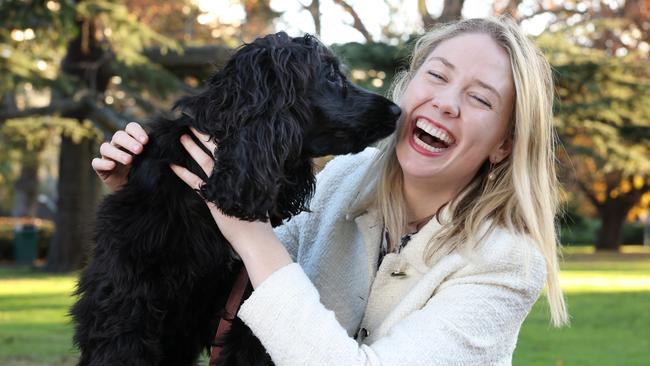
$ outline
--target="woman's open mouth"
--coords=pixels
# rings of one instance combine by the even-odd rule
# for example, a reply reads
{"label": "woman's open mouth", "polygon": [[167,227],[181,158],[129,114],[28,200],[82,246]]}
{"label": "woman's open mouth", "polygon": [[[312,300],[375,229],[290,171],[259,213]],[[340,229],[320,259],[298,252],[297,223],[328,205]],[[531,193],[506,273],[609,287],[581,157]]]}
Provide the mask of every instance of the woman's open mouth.
{"label": "woman's open mouth", "polygon": [[416,121],[410,140],[412,145],[417,151],[426,155],[438,155],[446,150],[455,143],[455,139],[444,130],[438,127],[424,119],[420,118]]}

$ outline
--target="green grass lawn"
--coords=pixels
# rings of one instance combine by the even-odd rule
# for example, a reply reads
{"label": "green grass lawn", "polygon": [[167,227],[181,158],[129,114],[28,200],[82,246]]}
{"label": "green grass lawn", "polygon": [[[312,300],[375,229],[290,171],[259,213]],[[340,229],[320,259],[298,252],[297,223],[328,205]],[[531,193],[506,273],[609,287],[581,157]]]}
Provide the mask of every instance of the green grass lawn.
{"label": "green grass lawn", "polygon": [[[562,286],[566,293],[572,324],[569,328],[555,329],[550,326],[546,302],[543,297],[537,302],[522,328],[513,361],[513,365],[587,365],[591,366],[610,365],[650,365],[650,251],[622,254],[591,254],[582,249],[575,249],[565,256],[561,273]],[[66,312],[73,300],[70,296],[76,280],[75,275],[49,275],[33,272],[25,268],[0,268],[0,366],[74,365],[77,355],[71,344],[72,329]]]}
{"label": "green grass lawn", "polygon": [[544,296],[538,301],[522,327],[513,360],[513,365],[543,365],[562,366],[566,365],[613,366],[650,365],[650,251],[646,250],[639,253],[615,254],[596,254],[582,253],[578,249],[566,255],[562,264],[561,281],[571,316],[571,326],[558,329],[550,326],[547,302]]}
{"label": "green grass lawn", "polygon": [[67,312],[74,299],[70,296],[77,277],[73,275],[56,275],[36,273],[26,268],[16,269],[1,268],[0,273],[0,366],[74,365],[77,355],[71,344],[72,330]]}

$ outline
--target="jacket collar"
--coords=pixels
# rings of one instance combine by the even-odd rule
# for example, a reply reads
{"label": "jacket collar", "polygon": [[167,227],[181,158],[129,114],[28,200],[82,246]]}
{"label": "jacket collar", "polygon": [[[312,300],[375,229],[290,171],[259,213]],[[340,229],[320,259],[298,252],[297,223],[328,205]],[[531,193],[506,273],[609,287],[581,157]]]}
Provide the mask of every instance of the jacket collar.
{"label": "jacket collar", "polygon": [[[402,251],[402,254],[409,264],[422,274],[427,273],[431,267],[425,263],[424,255],[429,245],[430,240],[442,226],[435,215],[416,233],[411,237],[410,242],[406,245]],[[444,221],[441,214],[441,220]]]}
{"label": "jacket collar", "polygon": [[[369,278],[374,278],[376,272],[380,246],[384,229],[383,220],[379,211],[373,204],[356,217],[349,215],[345,215],[348,220],[354,219],[358,229],[362,236],[367,256],[367,261]],[[450,217],[450,209],[447,205],[441,212],[439,217],[435,216],[430,219],[417,233],[413,235],[410,241],[403,250],[402,254],[406,260],[411,265],[422,274],[427,272],[431,267],[425,263],[424,256],[430,240],[437,231],[441,229],[442,225],[440,221],[447,222]]]}

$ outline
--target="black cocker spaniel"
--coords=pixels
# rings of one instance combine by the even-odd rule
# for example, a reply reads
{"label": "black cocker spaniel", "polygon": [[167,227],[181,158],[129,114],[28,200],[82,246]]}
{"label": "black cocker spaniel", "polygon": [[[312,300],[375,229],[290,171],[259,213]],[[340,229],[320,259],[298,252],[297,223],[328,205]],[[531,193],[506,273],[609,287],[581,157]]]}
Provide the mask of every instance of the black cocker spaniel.
{"label": "black cocker spaniel", "polygon": [[[313,36],[291,38],[283,32],[258,39],[239,48],[223,69],[211,77],[204,92],[180,99],[174,106],[180,116],[173,119],[159,118],[151,123],[150,140],[142,154],[136,157],[124,187],[105,198],[98,210],[92,259],[82,273],[77,288],[78,300],[70,310],[75,324],[74,341],[81,351],[80,365],[194,365],[199,355],[210,348],[219,318],[235,278],[242,265],[218,229],[202,199],[170,170],[169,163],[185,166],[206,181],[200,192],[201,196],[217,204],[226,214],[248,220],[270,220],[274,226],[305,209],[315,187],[311,159],[318,156],[358,152],[394,131],[401,110],[387,99],[354,86],[342,75],[336,57]],[[268,365],[272,362],[259,342],[242,322],[236,319],[226,339],[218,365]],[[182,134],[190,134],[189,125],[208,135],[218,144],[214,171],[208,178],[181,145],[179,139]]]}

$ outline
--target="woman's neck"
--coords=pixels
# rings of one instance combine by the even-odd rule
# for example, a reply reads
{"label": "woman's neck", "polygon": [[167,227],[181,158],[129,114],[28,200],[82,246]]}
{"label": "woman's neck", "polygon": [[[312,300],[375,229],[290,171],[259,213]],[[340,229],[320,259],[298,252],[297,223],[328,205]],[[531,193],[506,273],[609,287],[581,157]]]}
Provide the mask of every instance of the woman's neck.
{"label": "woman's neck", "polygon": [[430,182],[421,181],[413,179],[407,179],[405,176],[403,189],[407,207],[407,222],[416,224],[423,220],[425,220],[435,214],[443,205],[451,200],[456,192],[453,190],[442,186],[437,186]]}

